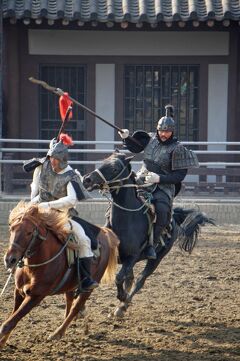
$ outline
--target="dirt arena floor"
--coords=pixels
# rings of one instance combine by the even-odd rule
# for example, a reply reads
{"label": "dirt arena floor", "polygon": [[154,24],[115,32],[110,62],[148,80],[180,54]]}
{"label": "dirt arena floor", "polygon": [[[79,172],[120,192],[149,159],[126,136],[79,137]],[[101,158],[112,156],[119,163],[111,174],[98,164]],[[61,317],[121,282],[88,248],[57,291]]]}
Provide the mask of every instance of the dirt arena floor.
{"label": "dirt arena floor", "polygon": [[[144,289],[135,298],[124,319],[118,320],[107,317],[117,305],[115,286],[105,285],[96,290],[88,302],[87,315],[84,320],[79,320],[70,326],[64,339],[56,342],[47,340],[48,335],[59,326],[64,314],[64,296],[49,297],[20,322],[12,334],[5,348],[0,351],[0,360],[9,361],[42,360],[66,361],[96,361],[110,360],[119,361],[201,361],[227,361],[240,360],[240,271],[239,267],[240,255],[240,226],[232,225],[225,227],[205,227],[200,235],[199,244],[192,255],[182,254],[176,246],[172,250],[145,285]],[[0,302],[0,323],[6,318],[12,307],[13,283],[10,283]],[[0,271],[0,287],[2,288],[8,276],[1,260]],[[1,259],[6,248],[6,243],[1,242]],[[139,264],[137,272],[143,267]]]}

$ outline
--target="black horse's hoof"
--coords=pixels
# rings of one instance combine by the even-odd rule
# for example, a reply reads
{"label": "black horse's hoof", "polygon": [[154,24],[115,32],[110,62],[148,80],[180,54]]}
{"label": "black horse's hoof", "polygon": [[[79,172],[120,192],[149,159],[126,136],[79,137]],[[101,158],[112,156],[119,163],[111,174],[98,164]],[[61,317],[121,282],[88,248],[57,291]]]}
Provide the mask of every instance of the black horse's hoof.
{"label": "black horse's hoof", "polygon": [[155,260],[157,257],[157,255],[153,246],[148,246],[145,251],[145,255],[147,259],[151,259]]}

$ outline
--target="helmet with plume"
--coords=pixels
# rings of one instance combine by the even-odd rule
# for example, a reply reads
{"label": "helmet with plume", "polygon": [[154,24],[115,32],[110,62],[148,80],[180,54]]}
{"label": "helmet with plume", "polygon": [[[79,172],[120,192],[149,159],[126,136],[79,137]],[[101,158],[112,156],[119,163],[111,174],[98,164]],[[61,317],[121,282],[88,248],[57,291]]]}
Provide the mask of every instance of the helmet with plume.
{"label": "helmet with plume", "polygon": [[157,125],[157,130],[164,131],[174,132],[175,128],[175,122],[173,118],[174,112],[174,108],[171,104],[165,106],[165,112],[166,110],[165,116],[160,118]]}
{"label": "helmet with plume", "polygon": [[61,132],[58,142],[56,138],[52,139],[50,143],[49,148],[47,155],[47,156],[52,157],[59,160],[60,161],[59,166],[60,169],[63,169],[67,167],[68,163],[68,146],[73,145],[73,143],[72,139],[69,135],[62,133]]}

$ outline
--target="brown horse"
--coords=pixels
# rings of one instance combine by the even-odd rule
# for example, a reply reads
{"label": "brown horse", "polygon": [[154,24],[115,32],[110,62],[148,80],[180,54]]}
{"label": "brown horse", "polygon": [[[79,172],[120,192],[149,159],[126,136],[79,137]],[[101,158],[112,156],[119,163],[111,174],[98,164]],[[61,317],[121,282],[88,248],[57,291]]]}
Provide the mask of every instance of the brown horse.
{"label": "brown horse", "polygon": [[[73,244],[69,235],[69,231],[64,228],[67,221],[67,217],[66,213],[53,211],[47,212],[40,210],[37,205],[32,205],[21,201],[12,211],[9,218],[10,232],[10,236],[9,247],[4,257],[5,267],[13,271],[15,270],[14,308],[11,314],[3,324],[0,330],[0,347],[4,346],[10,334],[20,320],[42,301],[46,296],[65,293],[66,302],[65,315],[65,319],[61,325],[50,337],[50,339],[59,339],[65,334],[66,330],[70,323],[78,314],[84,310],[86,301],[92,292],[83,293],[74,299],[74,291],[78,282],[76,269],[76,265],[69,267],[66,252],[67,245]],[[92,276],[98,283],[101,280],[109,281],[114,279],[117,265],[118,249],[119,240],[111,230],[105,227],[99,227],[98,239],[100,246],[100,256],[94,260],[92,270]]]}

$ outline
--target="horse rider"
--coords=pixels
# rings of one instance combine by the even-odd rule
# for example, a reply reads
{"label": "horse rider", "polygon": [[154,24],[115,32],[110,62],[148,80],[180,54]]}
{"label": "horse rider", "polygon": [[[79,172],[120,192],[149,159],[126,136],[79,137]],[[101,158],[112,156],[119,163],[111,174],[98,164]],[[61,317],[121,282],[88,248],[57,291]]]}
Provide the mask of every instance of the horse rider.
{"label": "horse rider", "polygon": [[153,231],[153,241],[150,240],[145,252],[147,259],[156,259],[156,253],[155,248],[160,242],[164,245],[164,234],[166,234],[166,228],[170,223],[174,197],[180,191],[181,183],[187,174],[188,168],[194,167],[198,167],[198,161],[196,155],[181,144],[174,135],[175,127],[175,122],[173,118],[173,106],[168,104],[165,108],[167,114],[158,121],[156,132],[151,133],[147,133],[143,131],[136,131],[130,137],[128,128],[118,132],[123,141],[126,148],[135,154],[143,151],[143,166],[137,174],[137,184],[145,183],[144,186],[147,186],[147,191],[151,193],[151,202],[155,205],[156,221]]}
{"label": "horse rider", "polygon": [[[53,209],[59,211],[68,210],[69,218],[69,223],[67,227],[72,229],[72,232],[79,242],[81,246],[79,251],[77,263],[82,280],[79,285],[75,295],[77,295],[82,292],[87,292],[99,286],[98,283],[91,278],[91,263],[93,255],[91,247],[91,241],[80,224],[70,217],[77,216],[77,212],[74,208],[77,202],[86,198],[86,192],[83,186],[80,178],[80,174],[75,171],[68,163],[68,148],[63,139],[58,141],[54,138],[50,143],[50,146],[47,155],[43,160],[41,164],[36,167],[33,174],[33,180],[31,184],[31,203],[38,203],[39,208],[47,210]],[[65,134],[63,135],[66,136],[71,139]]]}

